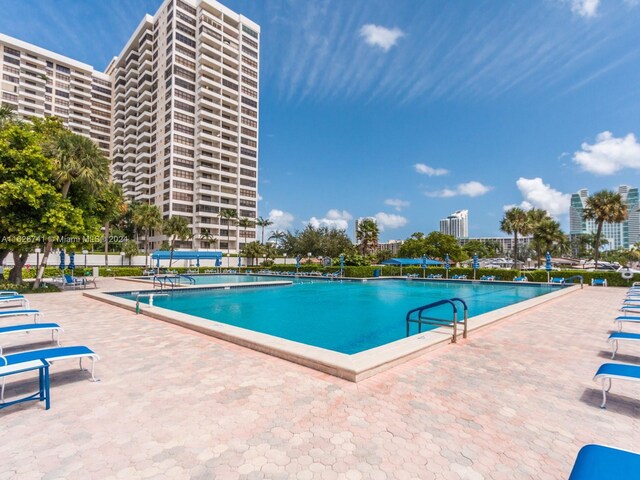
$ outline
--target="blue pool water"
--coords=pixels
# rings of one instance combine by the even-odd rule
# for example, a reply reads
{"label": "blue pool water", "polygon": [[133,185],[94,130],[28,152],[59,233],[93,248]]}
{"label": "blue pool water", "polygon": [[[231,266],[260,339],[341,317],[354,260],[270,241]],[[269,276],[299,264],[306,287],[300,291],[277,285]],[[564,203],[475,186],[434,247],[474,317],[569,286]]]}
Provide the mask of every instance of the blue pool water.
{"label": "blue pool water", "polygon": [[[187,275],[194,279],[196,285],[202,285],[226,283],[264,282],[267,281],[288,280],[286,278],[270,276],[268,275],[264,276],[248,275],[226,274],[203,274],[198,275]],[[190,284],[189,280],[185,278],[182,278],[179,283],[184,286],[189,286]],[[149,280],[153,277],[140,277]],[[165,275],[161,275],[157,278],[163,279]],[[173,276],[168,277],[173,280]]]}
{"label": "blue pool water", "polygon": [[[390,280],[359,282],[347,282],[304,279],[292,279],[293,285],[264,287],[249,287],[227,290],[214,289],[208,290],[177,291],[166,297],[158,297],[153,300],[156,306],[232,325],[347,354],[353,354],[406,337],[405,317],[408,310],[445,298],[460,297],[468,303],[470,317],[548,293],[556,288],[548,285],[492,284]],[[434,311],[436,316],[450,318],[451,306]],[[126,298],[136,299],[134,294],[117,294]]]}

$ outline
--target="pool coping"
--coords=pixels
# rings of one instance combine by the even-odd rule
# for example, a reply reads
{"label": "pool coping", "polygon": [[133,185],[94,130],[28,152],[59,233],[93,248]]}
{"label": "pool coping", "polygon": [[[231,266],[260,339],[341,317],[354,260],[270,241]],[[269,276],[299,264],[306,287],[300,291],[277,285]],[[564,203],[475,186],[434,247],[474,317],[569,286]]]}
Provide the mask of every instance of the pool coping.
{"label": "pool coping", "polygon": [[[444,344],[451,343],[451,330],[442,327],[391,342],[381,346],[350,355],[305,344],[263,333],[155,306],[151,307],[145,304],[140,304],[141,314],[246,347],[353,382],[358,382],[410,360]],[[580,287],[576,285],[566,287],[486,313],[469,318],[469,337],[475,331],[508,318],[516,314],[565,295],[575,292]],[[84,296],[135,312],[137,302],[112,295],[116,293],[126,293],[121,290],[115,290],[110,292],[83,292]],[[251,282],[230,284],[200,285],[180,288],[180,292],[189,289],[222,289],[288,285],[293,282],[275,282]],[[159,289],[155,293],[162,293]]]}

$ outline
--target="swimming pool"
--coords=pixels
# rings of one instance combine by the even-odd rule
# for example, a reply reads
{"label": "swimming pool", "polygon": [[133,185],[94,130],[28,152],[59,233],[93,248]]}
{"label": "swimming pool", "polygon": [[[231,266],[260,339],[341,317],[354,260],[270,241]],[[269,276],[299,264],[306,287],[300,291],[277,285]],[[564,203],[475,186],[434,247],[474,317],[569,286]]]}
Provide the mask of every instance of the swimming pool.
{"label": "swimming pool", "polygon": [[[202,274],[188,275],[182,275],[179,285],[186,286],[190,285],[188,278],[192,278],[195,282],[196,285],[203,285],[227,283],[247,283],[271,281],[276,281],[282,279],[272,276],[243,275],[233,274]],[[148,276],[143,277],[137,277],[138,279],[152,281],[154,277]],[[171,275],[167,277],[171,280],[173,280],[177,277]],[[165,275],[160,275],[157,277],[161,280],[165,278]]]}
{"label": "swimming pool", "polygon": [[[238,289],[178,290],[165,297],[155,297],[155,306],[271,335],[300,343],[351,355],[401,339],[406,337],[406,313],[411,309],[445,298],[460,297],[469,305],[469,318],[558,290],[557,286],[533,284],[485,283],[404,280],[398,279],[370,281],[329,281],[308,279],[292,279],[291,285],[266,288],[258,287],[246,287]],[[434,311],[436,316],[445,317],[452,315],[449,306]],[[135,300],[135,293],[113,293],[125,299]],[[251,276],[236,275],[244,281],[250,281]],[[256,276],[254,281],[264,281],[265,277]]]}

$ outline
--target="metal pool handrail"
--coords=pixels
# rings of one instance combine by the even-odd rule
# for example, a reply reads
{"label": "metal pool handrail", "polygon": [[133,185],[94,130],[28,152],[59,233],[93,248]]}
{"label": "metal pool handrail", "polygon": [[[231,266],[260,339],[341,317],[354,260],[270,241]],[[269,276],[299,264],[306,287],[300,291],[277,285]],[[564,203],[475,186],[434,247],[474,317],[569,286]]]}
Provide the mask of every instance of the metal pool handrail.
{"label": "metal pool handrail", "polygon": [[149,307],[153,307],[153,298],[159,296],[169,296],[169,294],[165,293],[149,293],[147,294],[137,294],[136,299],[136,305],[135,310],[136,314],[140,314],[140,298],[148,297],[149,299]]}
{"label": "metal pool handrail", "polygon": [[580,281],[581,289],[584,288],[584,280],[583,276],[579,275],[575,275],[575,276],[570,277],[565,280],[565,283],[569,282],[574,283],[573,279],[579,279]]}
{"label": "metal pool handrail", "polygon": [[[173,278],[178,278],[179,281],[179,277],[173,276],[175,277],[169,277],[168,275],[160,276],[155,275],[153,278],[153,288],[155,288],[156,284],[156,280],[157,280],[160,286],[161,290],[163,290],[165,285],[167,281],[171,284],[171,289],[175,288],[175,285],[172,279]],[[164,280],[164,284],[163,282],[162,280]]]}
{"label": "metal pool handrail", "polygon": [[[445,326],[452,327],[453,331],[452,338],[452,343],[457,343],[457,324],[463,323],[463,338],[467,338],[468,324],[468,307],[465,301],[460,298],[454,297],[455,298],[441,300],[410,310],[406,316],[406,336],[409,337],[410,327],[411,323],[418,323],[418,333],[422,333],[422,325]],[[446,319],[435,317],[423,316],[423,312],[447,304],[452,306],[452,319]],[[463,309],[463,317],[462,321],[458,321],[458,310]],[[412,318],[413,313],[417,313],[417,318]],[[456,303],[462,304],[458,307]]]}
{"label": "metal pool handrail", "polygon": [[195,285],[196,283],[195,279],[192,276],[181,274],[179,275],[178,276],[179,280],[183,278],[187,279],[191,285]]}

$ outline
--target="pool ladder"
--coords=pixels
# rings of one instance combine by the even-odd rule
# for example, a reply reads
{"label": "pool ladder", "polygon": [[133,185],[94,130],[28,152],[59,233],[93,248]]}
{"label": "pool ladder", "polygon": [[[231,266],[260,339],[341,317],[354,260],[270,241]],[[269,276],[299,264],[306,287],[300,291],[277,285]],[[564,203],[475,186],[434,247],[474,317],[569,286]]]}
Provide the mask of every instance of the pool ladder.
{"label": "pool ladder", "polygon": [[169,296],[169,294],[163,293],[146,293],[142,294],[137,294],[136,299],[136,305],[135,310],[136,314],[140,314],[140,298],[148,297],[149,299],[149,305],[148,303],[149,308],[153,307],[153,301],[154,297],[163,296]]}
{"label": "pool ladder", "polygon": [[[462,325],[463,329],[462,337],[467,339],[468,325],[468,307],[465,301],[460,298],[452,298],[440,300],[411,310],[406,314],[406,336],[408,337],[410,333],[410,325],[415,322],[418,326],[418,333],[422,333],[422,326],[425,325],[440,327],[451,327],[453,331],[452,336],[452,343],[456,343],[458,335],[458,325]],[[449,319],[427,316],[425,312],[444,305],[450,305],[452,309],[452,317]],[[458,316],[459,310],[462,310],[463,316],[461,320]]]}

